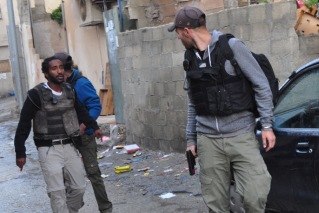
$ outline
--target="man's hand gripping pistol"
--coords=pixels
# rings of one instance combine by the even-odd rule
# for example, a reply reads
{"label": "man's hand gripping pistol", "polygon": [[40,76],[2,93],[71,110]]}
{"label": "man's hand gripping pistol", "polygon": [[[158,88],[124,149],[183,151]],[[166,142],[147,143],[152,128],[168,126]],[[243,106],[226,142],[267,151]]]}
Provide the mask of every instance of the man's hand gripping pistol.
{"label": "man's hand gripping pistol", "polygon": [[189,173],[191,176],[195,174],[195,166],[196,164],[195,157],[192,153],[191,150],[187,150],[186,153],[187,160],[189,169]]}

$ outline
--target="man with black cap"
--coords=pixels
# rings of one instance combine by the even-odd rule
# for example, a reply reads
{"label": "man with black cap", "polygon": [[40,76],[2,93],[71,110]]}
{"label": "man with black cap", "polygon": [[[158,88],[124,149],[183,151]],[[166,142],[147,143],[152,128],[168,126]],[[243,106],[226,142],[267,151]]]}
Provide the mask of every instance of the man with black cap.
{"label": "man with black cap", "polygon": [[[85,132],[82,132],[81,139],[81,143],[78,148],[82,156],[87,176],[91,182],[98,206],[100,213],[108,213],[112,212],[112,204],[109,200],[106,191],[103,179],[101,176],[101,172],[98,165],[97,156],[97,144],[93,134],[92,129],[86,129]],[[54,56],[62,61],[64,65],[65,75],[65,80],[72,85],[76,92],[79,100],[86,108],[92,118],[96,120],[100,114],[102,108],[99,97],[97,94],[95,89],[91,82],[79,72],[79,70],[75,69],[73,63],[72,57],[68,53],[64,52],[57,52]],[[80,130],[85,129],[85,126],[80,119]]]}
{"label": "man with black cap", "polygon": [[[275,146],[275,136],[272,130],[273,112],[272,93],[267,80],[259,65],[245,45],[238,38],[230,38],[229,43],[235,58],[245,77],[238,76],[232,64],[222,55],[219,46],[219,36],[223,34],[216,30],[209,32],[206,27],[206,15],[198,8],[187,6],[177,12],[173,23],[168,29],[169,33],[175,31],[183,44],[186,48],[184,66],[186,73],[188,100],[188,112],[186,132],[187,150],[191,150],[194,156],[199,156],[200,178],[203,198],[210,212],[230,212],[229,189],[233,170],[236,186],[236,190],[242,197],[246,213],[264,213],[268,193],[270,189],[271,177],[260,153],[259,146],[254,134],[255,116],[251,109],[256,100],[261,119],[263,146],[267,152]],[[256,96],[253,97],[247,88],[252,88]],[[244,79],[248,79],[249,83],[245,88]]]}

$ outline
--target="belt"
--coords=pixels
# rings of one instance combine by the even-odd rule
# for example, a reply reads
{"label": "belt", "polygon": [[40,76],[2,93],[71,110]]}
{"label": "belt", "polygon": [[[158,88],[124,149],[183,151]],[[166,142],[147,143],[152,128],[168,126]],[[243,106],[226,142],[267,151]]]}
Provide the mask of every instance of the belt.
{"label": "belt", "polygon": [[72,139],[68,138],[64,138],[66,139],[58,139],[52,140],[52,145],[58,145],[71,144],[72,143]]}

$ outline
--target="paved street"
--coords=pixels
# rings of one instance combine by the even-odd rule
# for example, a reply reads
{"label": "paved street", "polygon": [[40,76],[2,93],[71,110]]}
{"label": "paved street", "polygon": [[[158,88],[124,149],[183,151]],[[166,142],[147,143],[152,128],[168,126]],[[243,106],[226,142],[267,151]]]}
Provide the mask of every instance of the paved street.
{"label": "paved street", "polygon": [[[100,143],[99,148],[100,163],[106,186],[109,197],[114,205],[113,213],[120,213],[128,212],[133,213],[158,213],[163,212],[167,213],[171,212],[198,213],[207,212],[201,197],[198,175],[193,176],[189,176],[185,156],[179,153],[165,153],[158,151],[152,151],[141,148],[140,155],[135,157],[131,154],[123,153],[123,149],[110,149],[107,153],[108,143]],[[13,140],[18,119],[13,117],[5,120],[0,123],[0,187],[1,194],[0,201],[0,212],[7,213],[44,213],[51,212],[49,200],[46,194],[45,185],[38,161],[37,152],[32,139],[32,135],[30,135],[27,141],[27,164],[22,172],[16,167]],[[98,211],[90,182],[88,180],[87,190],[85,196],[85,204],[79,213],[94,213]],[[114,168],[116,166],[123,166],[130,165],[132,170],[124,173],[116,174]],[[108,118],[101,118],[99,122],[108,122]],[[4,107],[3,98],[0,102],[1,110]],[[105,135],[109,134],[107,128],[103,128]],[[120,144],[133,144],[123,140]],[[108,124],[103,123],[102,126],[108,126]]]}

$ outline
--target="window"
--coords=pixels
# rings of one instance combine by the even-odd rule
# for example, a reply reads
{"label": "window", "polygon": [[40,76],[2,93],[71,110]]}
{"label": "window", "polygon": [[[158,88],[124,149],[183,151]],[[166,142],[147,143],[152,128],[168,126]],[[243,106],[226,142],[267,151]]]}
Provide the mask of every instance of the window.
{"label": "window", "polygon": [[276,127],[289,128],[319,128],[319,68],[315,68],[310,71],[305,73],[292,82],[283,92],[280,97],[274,111],[276,123]]}

